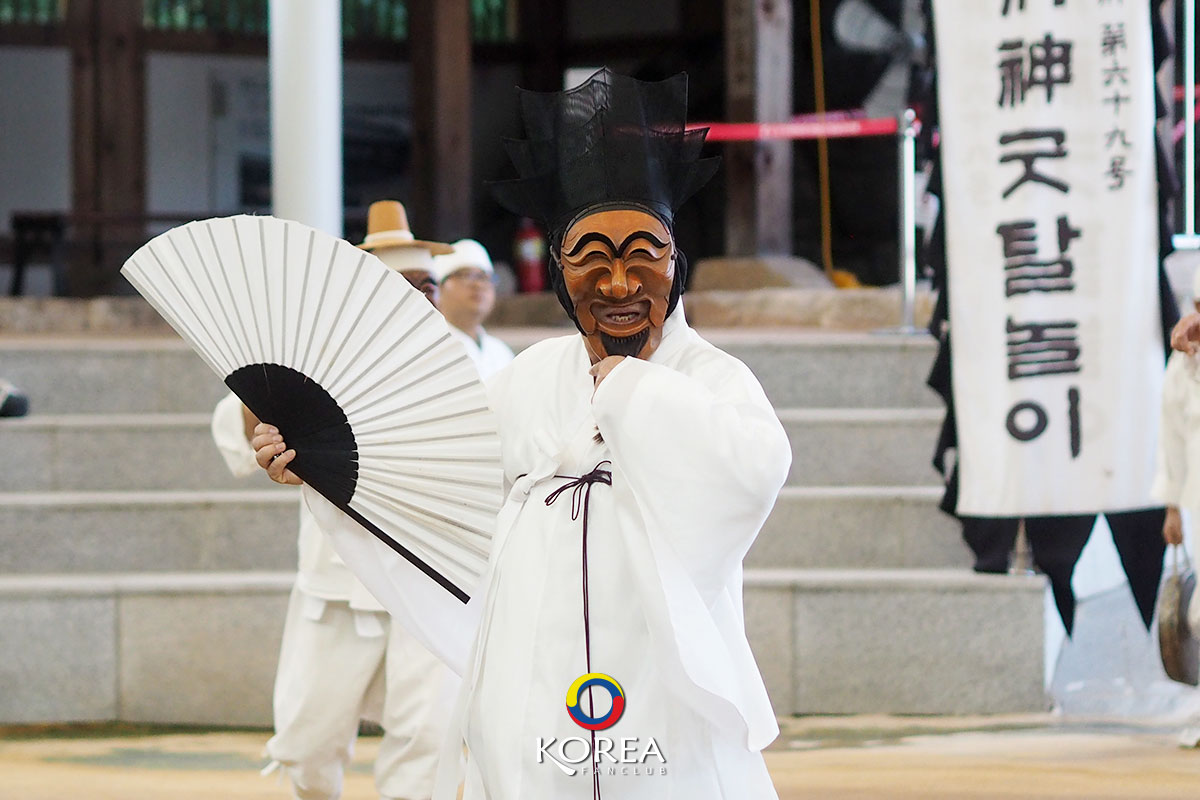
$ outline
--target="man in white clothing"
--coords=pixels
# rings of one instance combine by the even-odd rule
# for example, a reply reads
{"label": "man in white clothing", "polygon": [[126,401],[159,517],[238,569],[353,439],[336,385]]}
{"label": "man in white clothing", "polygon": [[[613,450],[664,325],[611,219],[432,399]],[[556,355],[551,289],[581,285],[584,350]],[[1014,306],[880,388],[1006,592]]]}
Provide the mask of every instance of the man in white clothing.
{"label": "man in white clothing", "polygon": [[434,257],[434,275],[439,287],[438,308],[449,323],[453,335],[463,343],[482,377],[486,379],[513,360],[513,352],[505,343],[487,333],[482,324],[491,312],[495,303],[494,268],[487,250],[478,242],[471,239],[463,239],[453,244],[454,252]]}
{"label": "man in white clothing", "polygon": [[[274,766],[283,765],[297,800],[332,800],[340,796],[345,766],[350,761],[361,718],[378,722],[384,731],[375,765],[375,784],[383,800],[427,800],[432,792],[438,751],[445,736],[456,680],[435,656],[391,620],[381,605],[343,563],[307,508],[301,503],[298,572],[288,606],[274,692],[275,734],[265,746]],[[413,240],[403,207],[397,201],[380,201],[371,205],[365,249],[371,250],[435,303],[438,285],[432,276],[433,252],[448,252],[448,245]],[[256,472],[255,454],[248,441],[258,421],[232,393],[218,404],[211,424],[214,440],[234,475]]]}
{"label": "man in white clothing", "polygon": [[[1152,492],[1153,497],[1167,505],[1162,535],[1167,544],[1181,546],[1195,558],[1196,546],[1194,527],[1190,537],[1186,537],[1181,509],[1188,509],[1194,526],[1200,514],[1200,355],[1176,350],[1169,358],[1164,379],[1156,474]],[[1186,747],[1200,747],[1200,718],[1181,733],[1179,743]],[[1187,613],[1189,625],[1192,631],[1200,631],[1200,593],[1195,593]],[[1200,313],[1200,268],[1193,277],[1193,301],[1196,311]]]}
{"label": "man in white clothing", "polygon": [[[330,504],[306,488],[305,499],[345,560],[399,620],[453,664],[463,677],[453,741],[444,751],[435,800],[454,800],[460,740],[466,746],[465,800],[616,800],[772,800],[776,795],[760,751],[777,736],[776,721],[744,633],[741,562],[772,507],[791,465],[787,437],[758,382],[743,364],[707,343],[686,324],[680,299],[687,267],[671,228],[675,209],[714,173],[715,162],[699,158],[704,132],[685,131],[686,76],[648,84],[602,70],[577,89],[561,94],[526,93],[522,98],[528,139],[509,148],[521,177],[493,186],[503,206],[541,220],[551,232],[554,290],[581,334],[548,339],[527,349],[488,383],[500,435],[507,499],[499,514],[485,583],[465,607]],[[293,456],[272,426],[261,425],[253,437],[259,463],[277,482],[298,483],[287,466]]]}

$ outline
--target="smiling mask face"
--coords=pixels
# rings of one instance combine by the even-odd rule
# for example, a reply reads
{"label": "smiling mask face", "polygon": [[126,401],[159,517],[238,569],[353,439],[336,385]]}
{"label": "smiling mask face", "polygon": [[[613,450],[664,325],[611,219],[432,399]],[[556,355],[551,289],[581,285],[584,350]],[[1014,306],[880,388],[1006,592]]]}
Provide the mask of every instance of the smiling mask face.
{"label": "smiling mask face", "polygon": [[593,363],[613,354],[648,359],[660,343],[675,271],[675,246],[671,232],[659,218],[649,212],[633,209],[607,209],[587,215],[575,221],[564,233],[560,257],[564,283]]}

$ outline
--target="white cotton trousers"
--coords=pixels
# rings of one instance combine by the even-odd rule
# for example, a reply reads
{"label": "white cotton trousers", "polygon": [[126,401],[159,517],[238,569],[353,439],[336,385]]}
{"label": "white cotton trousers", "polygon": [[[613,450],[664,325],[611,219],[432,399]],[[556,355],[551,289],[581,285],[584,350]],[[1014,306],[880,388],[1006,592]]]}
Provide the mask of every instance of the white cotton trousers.
{"label": "white cotton trousers", "polygon": [[[269,756],[283,766],[297,800],[335,800],[341,795],[344,769],[351,758],[360,720],[368,712],[372,698],[382,685],[383,703],[379,721],[384,732],[374,770],[376,786],[383,800],[426,800],[432,793],[438,752],[444,738],[457,686],[457,678],[398,625],[392,625],[386,614],[352,610],[345,601],[316,602],[319,618],[313,619],[313,599],[294,587],[290,597],[274,691],[275,735],[266,743]],[[361,618],[356,628],[356,616],[365,614],[379,622],[375,635],[363,635]]]}

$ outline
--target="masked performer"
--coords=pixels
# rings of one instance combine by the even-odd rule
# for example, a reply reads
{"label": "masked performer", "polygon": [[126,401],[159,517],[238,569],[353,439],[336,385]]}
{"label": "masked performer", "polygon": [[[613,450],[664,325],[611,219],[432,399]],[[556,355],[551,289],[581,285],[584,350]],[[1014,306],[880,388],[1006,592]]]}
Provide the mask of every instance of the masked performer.
{"label": "masked performer", "polygon": [[[744,632],[741,564],[787,476],[791,455],[786,435],[753,374],[740,362],[709,344],[687,326],[680,298],[687,266],[671,229],[675,209],[713,174],[716,161],[699,158],[704,132],[685,132],[686,76],[645,84],[604,70],[573,91],[520,96],[529,139],[508,144],[520,177],[494,186],[503,206],[541,220],[550,232],[555,292],[581,334],[545,340],[524,351],[489,383],[490,401],[498,419],[508,495],[500,512],[485,584],[464,607],[317,495],[305,493],[343,558],[375,594],[464,676],[456,724],[466,744],[466,800],[565,800],[600,796],[625,800],[759,800],[776,796],[760,752],[777,734],[776,721]],[[277,481],[296,481],[286,466],[291,454],[274,430],[262,425],[255,438],[259,461]],[[435,798],[454,798],[455,781],[441,779]],[[444,771],[459,763],[443,753]]]}

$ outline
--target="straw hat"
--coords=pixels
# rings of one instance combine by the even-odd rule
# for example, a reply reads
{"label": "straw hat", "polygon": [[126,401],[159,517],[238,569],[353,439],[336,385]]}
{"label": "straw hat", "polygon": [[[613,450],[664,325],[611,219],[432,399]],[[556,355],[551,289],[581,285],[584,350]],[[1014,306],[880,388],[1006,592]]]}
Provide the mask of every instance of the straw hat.
{"label": "straw hat", "polygon": [[434,277],[440,283],[456,271],[466,268],[478,268],[490,276],[495,274],[492,261],[486,249],[478,241],[471,239],[462,239],[452,244],[453,252],[447,255],[438,255],[434,260]]}
{"label": "straw hat", "polygon": [[379,200],[369,206],[366,238],[358,247],[373,252],[387,248],[421,248],[434,255],[444,255],[454,252],[449,244],[415,239],[411,231],[404,206],[396,200]]}

